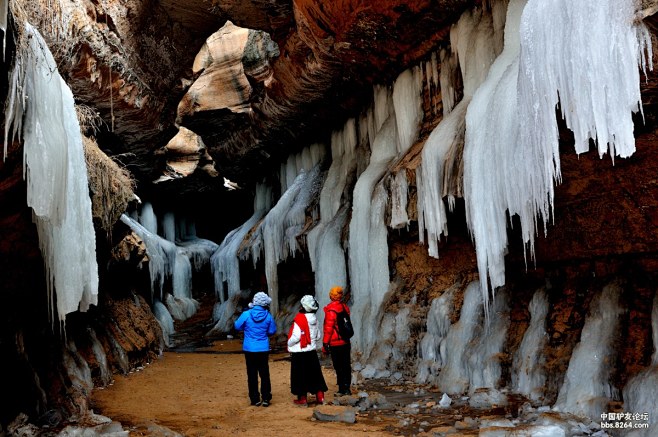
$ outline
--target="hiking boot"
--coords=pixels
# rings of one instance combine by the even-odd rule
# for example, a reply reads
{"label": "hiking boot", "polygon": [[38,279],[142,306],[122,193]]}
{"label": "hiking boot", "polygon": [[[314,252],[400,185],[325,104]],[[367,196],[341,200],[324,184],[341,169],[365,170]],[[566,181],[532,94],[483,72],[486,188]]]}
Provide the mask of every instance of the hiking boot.
{"label": "hiking boot", "polygon": [[293,400],[293,402],[295,405],[302,406],[307,406],[307,400],[306,396],[298,396],[298,399]]}
{"label": "hiking boot", "polygon": [[263,403],[260,401],[252,401],[251,404],[253,406],[259,406]]}
{"label": "hiking boot", "polygon": [[324,404],[324,392],[320,391],[318,393],[317,391],[316,399],[317,403],[321,405]]}
{"label": "hiking boot", "polygon": [[267,400],[263,400],[265,401],[262,401],[262,406],[265,407],[269,407],[269,406],[271,402],[272,401]]}

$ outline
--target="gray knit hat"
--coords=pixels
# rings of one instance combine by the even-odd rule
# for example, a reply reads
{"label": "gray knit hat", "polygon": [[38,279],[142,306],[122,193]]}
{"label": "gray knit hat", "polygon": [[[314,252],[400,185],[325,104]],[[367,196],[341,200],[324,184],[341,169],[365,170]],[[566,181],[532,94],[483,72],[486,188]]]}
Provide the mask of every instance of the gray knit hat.
{"label": "gray knit hat", "polygon": [[301,300],[301,304],[305,311],[309,312],[310,313],[315,312],[317,311],[319,307],[318,303],[313,296],[309,295],[304,295]]}
{"label": "gray knit hat", "polygon": [[272,301],[272,300],[266,293],[262,292],[257,292],[254,296],[250,305],[250,307],[257,305],[259,306],[266,307],[270,305]]}

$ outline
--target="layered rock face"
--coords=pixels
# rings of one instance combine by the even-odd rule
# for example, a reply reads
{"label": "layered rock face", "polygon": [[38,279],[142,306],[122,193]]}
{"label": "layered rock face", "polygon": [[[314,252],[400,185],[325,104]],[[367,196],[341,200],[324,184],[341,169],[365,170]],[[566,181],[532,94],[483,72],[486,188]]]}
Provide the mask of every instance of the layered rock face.
{"label": "layered rock face", "polygon": [[[100,147],[134,175],[141,200],[154,200],[159,213],[184,209],[191,204],[201,231],[218,242],[249,217],[252,200],[250,189],[257,183],[268,184],[276,202],[295,182],[294,168],[309,170],[302,150],[313,143],[331,145],[317,170],[313,199],[306,199],[300,218],[288,216],[297,233],[286,236],[302,257],[274,263],[283,309],[319,283],[309,231],[322,222],[314,211],[323,211],[320,186],[328,178],[333,164],[352,140],[359,145],[342,169],[348,175],[336,200],[334,227],[339,258],[349,241],[356,182],[373,158],[374,138],[367,139],[372,126],[355,128],[379,91],[388,89],[403,70],[421,67],[422,121],[408,153],[382,167],[382,191],[391,188],[391,176],[404,171],[408,181],[407,223],[384,231],[390,290],[381,298],[381,313],[367,315],[385,339],[370,345],[370,357],[356,355],[369,370],[385,375],[400,371],[412,378],[422,366],[425,382],[443,385],[436,363],[421,350],[429,337],[432,304],[439,297],[451,295],[451,308],[445,319],[454,326],[460,319],[468,285],[479,276],[476,254],[466,222],[466,208],[459,198],[447,219],[451,234],[438,244],[439,259],[429,256],[425,245],[419,245],[418,187],[413,177],[430,132],[442,121],[449,98],[459,99],[463,93],[459,79],[451,92],[439,81],[440,48],[448,48],[450,25],[479,2],[455,1],[300,1],[276,5],[268,2],[91,1],[58,3],[49,15],[43,2],[14,2],[14,21],[26,17],[43,32],[78,103],[93,108],[102,121],[86,133],[95,135]],[[652,72],[642,84],[644,115],[635,119],[637,152],[629,159],[602,160],[590,153],[575,156],[570,131],[561,125],[561,183],[556,186],[553,218],[534,243],[535,259],[528,259],[513,217],[506,262],[507,282],[503,295],[508,303],[497,316],[510,321],[502,348],[494,354],[501,365],[493,389],[515,386],[518,376],[515,360],[533,316],[530,306],[537,289],[544,289],[548,303],[541,365],[543,378],[540,392],[524,393],[536,402],[570,408],[568,390],[561,391],[572,359],[587,325],[605,305],[598,296],[614,282],[619,311],[607,377],[617,392],[652,361],[651,312],[657,278],[656,185],[654,180],[656,113],[656,76]],[[63,418],[83,416],[90,384],[107,385],[112,372],[125,372],[158,356],[165,343],[145,265],[154,263],[138,239],[122,225],[97,233],[99,263],[102,267],[100,304],[88,313],[76,313],[67,320],[66,333],[48,323],[44,273],[30,212],[25,206],[25,184],[21,176],[20,142],[10,143],[8,159],[0,164],[1,244],[2,283],[17,314],[3,320],[1,345],[20,378],[1,380],[12,398],[4,398],[0,424],[5,424],[22,411],[45,421],[44,413],[55,407]],[[242,287],[267,287],[272,280],[259,256],[259,216],[235,246],[242,274]],[[231,212],[217,217],[198,214],[210,203],[233,206]],[[390,224],[391,201],[376,203]],[[654,27],[652,4],[643,8],[646,23]],[[610,395],[608,408],[620,408],[620,395]],[[221,297],[236,304],[247,295]],[[452,180],[464,177],[458,162]],[[43,353],[44,340],[57,346]],[[70,359],[78,363],[79,373],[71,371]],[[96,216],[116,222],[116,214]],[[357,119],[349,130],[346,119]]]}

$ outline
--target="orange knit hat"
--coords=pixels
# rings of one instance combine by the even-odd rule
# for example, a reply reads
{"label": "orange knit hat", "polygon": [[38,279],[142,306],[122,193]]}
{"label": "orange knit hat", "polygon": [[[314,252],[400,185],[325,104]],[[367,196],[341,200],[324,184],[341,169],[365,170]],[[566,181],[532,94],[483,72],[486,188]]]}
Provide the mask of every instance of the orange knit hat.
{"label": "orange knit hat", "polygon": [[329,295],[331,300],[334,301],[341,301],[343,297],[343,288],[340,286],[335,286],[330,289]]}

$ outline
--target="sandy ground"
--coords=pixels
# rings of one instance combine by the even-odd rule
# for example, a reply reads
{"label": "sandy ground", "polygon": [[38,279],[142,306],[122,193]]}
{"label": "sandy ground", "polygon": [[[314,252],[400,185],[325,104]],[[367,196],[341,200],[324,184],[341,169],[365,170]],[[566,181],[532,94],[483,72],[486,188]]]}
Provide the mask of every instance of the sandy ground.
{"label": "sandy ground", "polygon": [[[287,353],[274,353],[270,355],[270,369],[273,391],[272,404],[268,408],[251,406],[248,399],[244,358],[241,352],[241,339],[214,341],[210,347],[197,349],[193,352],[165,352],[163,356],[144,369],[125,376],[116,376],[114,384],[107,388],[95,390],[92,397],[92,406],[95,413],[104,415],[122,423],[124,429],[130,430],[130,436],[166,436],[166,428],[187,436],[222,436],[231,435],[264,436],[361,435],[368,433],[383,435],[392,435],[384,430],[386,424],[357,417],[357,424],[322,422],[312,419],[314,402],[306,408],[293,405],[289,382],[290,364]],[[332,368],[323,368],[328,388],[327,401],[331,402],[337,389],[335,375]]]}

